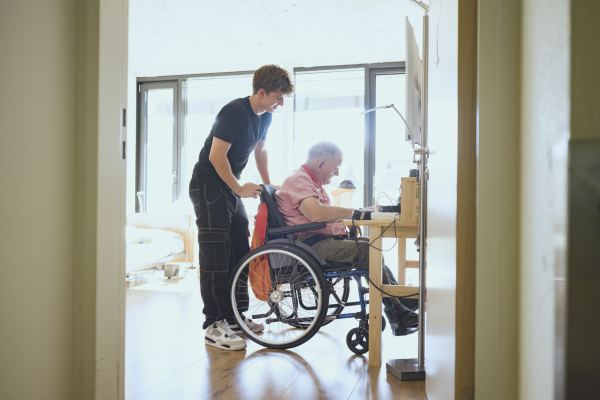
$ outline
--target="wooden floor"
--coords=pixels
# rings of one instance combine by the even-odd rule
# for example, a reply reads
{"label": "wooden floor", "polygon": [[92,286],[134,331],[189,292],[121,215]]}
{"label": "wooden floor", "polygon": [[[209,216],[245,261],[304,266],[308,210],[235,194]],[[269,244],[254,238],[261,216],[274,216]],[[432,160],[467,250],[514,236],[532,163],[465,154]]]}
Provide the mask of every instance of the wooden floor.
{"label": "wooden floor", "polygon": [[[191,399],[426,399],[423,381],[401,382],[385,371],[385,364],[378,369],[367,368],[367,358],[353,354],[344,343],[347,330],[357,325],[355,320],[338,320],[322,328],[320,332],[305,344],[288,351],[281,351],[266,349],[249,340],[246,351],[231,352],[219,350],[204,344],[202,321],[202,306],[198,287],[197,270],[191,270],[183,280],[165,281],[159,272],[146,276],[147,283],[130,287],[127,291],[125,392],[127,400]],[[417,335],[393,338],[387,329],[383,335],[383,361],[393,358],[415,358],[417,351]]]}

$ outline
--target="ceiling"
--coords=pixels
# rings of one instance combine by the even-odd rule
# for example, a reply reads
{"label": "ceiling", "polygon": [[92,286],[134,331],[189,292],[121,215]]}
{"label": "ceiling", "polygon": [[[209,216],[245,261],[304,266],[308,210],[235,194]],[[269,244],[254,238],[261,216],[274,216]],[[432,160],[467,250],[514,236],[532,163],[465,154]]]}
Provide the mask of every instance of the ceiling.
{"label": "ceiling", "polygon": [[129,23],[129,68],[134,77],[253,70],[262,64],[275,63],[288,68],[330,65],[400,61],[404,59],[404,17],[408,15],[420,42],[422,10],[409,0],[130,0]]}

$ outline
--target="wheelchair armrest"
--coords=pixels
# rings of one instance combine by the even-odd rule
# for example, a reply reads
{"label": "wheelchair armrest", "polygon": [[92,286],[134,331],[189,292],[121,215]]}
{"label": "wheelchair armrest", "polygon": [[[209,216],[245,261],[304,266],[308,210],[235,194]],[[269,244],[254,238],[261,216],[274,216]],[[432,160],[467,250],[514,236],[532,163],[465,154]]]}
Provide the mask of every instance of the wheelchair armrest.
{"label": "wheelchair armrest", "polygon": [[320,229],[325,228],[327,224],[324,222],[318,222],[316,223],[311,223],[289,226],[282,227],[276,228],[270,228],[266,230],[269,235],[283,235],[300,232]]}

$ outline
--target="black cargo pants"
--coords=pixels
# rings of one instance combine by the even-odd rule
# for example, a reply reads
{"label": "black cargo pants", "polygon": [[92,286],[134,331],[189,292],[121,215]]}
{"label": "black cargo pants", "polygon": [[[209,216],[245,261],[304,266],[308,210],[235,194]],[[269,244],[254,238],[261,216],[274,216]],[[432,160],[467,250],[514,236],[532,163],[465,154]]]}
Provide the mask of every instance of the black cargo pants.
{"label": "black cargo pants", "polygon": [[[204,329],[214,322],[225,319],[231,323],[235,322],[230,297],[229,285],[234,268],[240,259],[250,251],[249,244],[248,218],[242,200],[232,192],[219,184],[192,179],[189,188],[189,195],[194,207],[198,232],[200,275],[200,291],[204,306],[203,311],[205,318],[203,325]],[[247,311],[248,296],[247,285],[236,289],[236,301],[243,306],[237,308],[242,312]]]}

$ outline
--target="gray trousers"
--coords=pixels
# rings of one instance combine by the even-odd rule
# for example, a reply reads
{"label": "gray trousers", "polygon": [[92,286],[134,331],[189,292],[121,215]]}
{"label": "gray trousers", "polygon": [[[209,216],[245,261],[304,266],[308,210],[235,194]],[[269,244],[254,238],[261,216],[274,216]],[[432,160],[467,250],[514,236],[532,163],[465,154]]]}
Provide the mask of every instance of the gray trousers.
{"label": "gray trousers", "polygon": [[[342,263],[355,263],[357,268],[367,271],[369,270],[369,242],[367,238],[358,238],[358,247],[356,241],[351,239],[345,239],[327,238],[313,245],[313,249],[327,261]],[[411,310],[403,303],[411,301],[392,297],[383,297],[384,311],[390,323],[397,323],[407,313],[411,313]],[[382,282],[385,284],[398,284],[391,271],[384,262],[382,272]]]}

